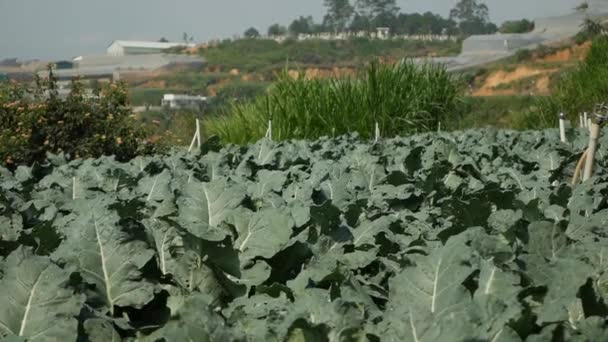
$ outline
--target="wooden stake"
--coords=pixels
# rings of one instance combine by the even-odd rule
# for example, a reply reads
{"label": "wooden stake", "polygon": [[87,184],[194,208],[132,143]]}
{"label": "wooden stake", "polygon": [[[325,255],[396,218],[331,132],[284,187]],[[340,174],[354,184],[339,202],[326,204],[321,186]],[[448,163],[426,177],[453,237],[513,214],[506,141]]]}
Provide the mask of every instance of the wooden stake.
{"label": "wooden stake", "polygon": [[583,177],[583,181],[587,181],[592,176],[593,172],[593,168],[595,159],[595,155],[600,134],[601,127],[598,123],[594,122],[591,124],[589,145]]}
{"label": "wooden stake", "polygon": [[571,183],[572,187],[574,187],[578,184],[580,177],[581,171],[586,162],[586,161],[588,150],[585,150],[578,162],[576,166],[573,178]]}

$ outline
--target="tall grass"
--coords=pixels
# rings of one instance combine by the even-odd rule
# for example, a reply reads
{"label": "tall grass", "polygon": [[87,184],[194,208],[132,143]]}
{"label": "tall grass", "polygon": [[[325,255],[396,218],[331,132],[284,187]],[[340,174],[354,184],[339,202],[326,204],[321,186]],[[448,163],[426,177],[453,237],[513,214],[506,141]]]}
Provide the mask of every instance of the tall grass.
{"label": "tall grass", "polygon": [[262,138],[266,133],[268,121],[272,119],[272,135],[275,140],[294,139],[311,139],[354,132],[368,138],[374,136],[375,122],[379,124],[383,136],[403,135],[437,129],[439,123],[458,119],[464,110],[458,79],[446,71],[444,67],[436,65],[417,65],[408,61],[392,65],[372,63],[355,78],[307,79],[302,76],[294,79],[285,73],[271,86],[266,94],[249,103],[233,105],[226,115],[206,119],[205,126],[208,133],[217,135],[226,143],[245,144]]}
{"label": "tall grass", "polygon": [[557,126],[558,112],[564,112],[572,122],[578,123],[579,113],[584,111],[591,112],[595,104],[608,101],[608,37],[602,36],[595,39],[589,52],[584,61],[572,70],[564,73],[557,81],[550,97],[541,99],[528,111],[522,113],[515,124],[517,129],[539,129]]}

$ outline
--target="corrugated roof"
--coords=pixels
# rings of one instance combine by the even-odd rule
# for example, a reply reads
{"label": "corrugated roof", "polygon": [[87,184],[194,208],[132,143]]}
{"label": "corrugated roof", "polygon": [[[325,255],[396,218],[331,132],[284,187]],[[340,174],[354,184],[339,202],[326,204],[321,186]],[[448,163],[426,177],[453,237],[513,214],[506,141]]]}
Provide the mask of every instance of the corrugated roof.
{"label": "corrugated roof", "polygon": [[110,45],[117,44],[124,47],[146,48],[157,49],[167,49],[179,46],[185,46],[192,47],[196,45],[192,44],[188,44],[173,42],[163,42],[141,41],[136,41],[116,40]]}

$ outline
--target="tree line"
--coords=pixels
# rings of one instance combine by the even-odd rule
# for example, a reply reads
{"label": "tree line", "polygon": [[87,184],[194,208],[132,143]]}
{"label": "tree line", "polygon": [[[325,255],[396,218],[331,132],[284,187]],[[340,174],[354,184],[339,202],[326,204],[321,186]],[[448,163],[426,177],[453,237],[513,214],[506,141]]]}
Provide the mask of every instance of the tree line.
{"label": "tree line", "polygon": [[[392,34],[405,35],[438,34],[468,36],[475,34],[490,34],[498,32],[507,33],[522,33],[531,31],[534,27],[533,23],[525,19],[505,22],[500,28],[489,20],[489,8],[483,3],[477,0],[460,0],[451,11],[447,18],[431,12],[422,13],[402,13],[395,0],[323,0],[327,12],[320,23],[314,21],[312,16],[301,16],[292,21],[288,26],[273,24],[267,30],[268,36],[308,34],[327,32],[364,31],[373,32],[379,27],[388,27]],[[252,27],[245,31],[244,36],[248,38],[255,38],[261,35],[259,31]]]}

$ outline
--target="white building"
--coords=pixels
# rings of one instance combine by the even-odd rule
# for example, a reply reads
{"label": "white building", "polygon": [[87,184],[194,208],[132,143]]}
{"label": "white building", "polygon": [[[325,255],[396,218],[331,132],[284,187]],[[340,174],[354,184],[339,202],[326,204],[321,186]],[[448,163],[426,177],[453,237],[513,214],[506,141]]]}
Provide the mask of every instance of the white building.
{"label": "white building", "polygon": [[177,94],[165,94],[161,102],[161,106],[171,109],[182,109],[186,108],[191,109],[199,109],[207,102],[207,98],[203,96],[197,96]]}
{"label": "white building", "polygon": [[379,39],[388,39],[390,36],[390,28],[386,27],[377,27],[376,30],[376,37]]}
{"label": "white building", "polygon": [[131,41],[115,40],[107,49],[107,55],[112,56],[138,55],[147,54],[158,54],[168,49],[183,46],[190,47],[194,47],[194,44],[190,44],[170,42],[159,42],[137,41]]}

